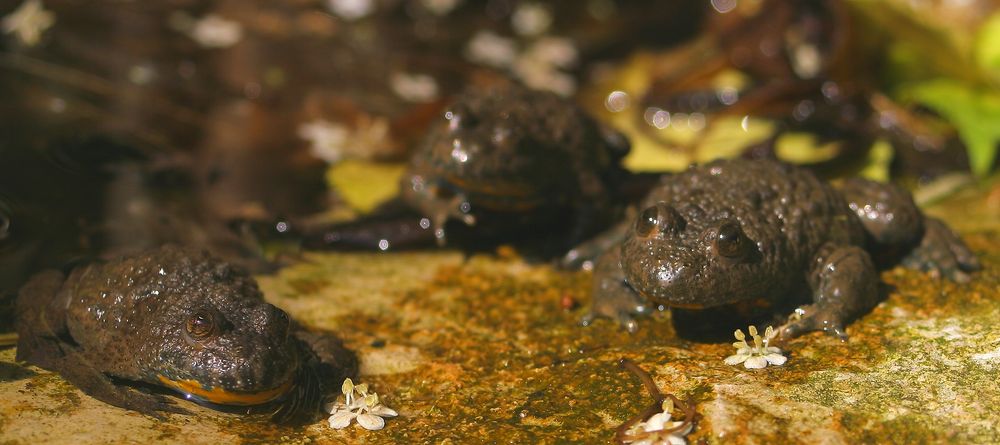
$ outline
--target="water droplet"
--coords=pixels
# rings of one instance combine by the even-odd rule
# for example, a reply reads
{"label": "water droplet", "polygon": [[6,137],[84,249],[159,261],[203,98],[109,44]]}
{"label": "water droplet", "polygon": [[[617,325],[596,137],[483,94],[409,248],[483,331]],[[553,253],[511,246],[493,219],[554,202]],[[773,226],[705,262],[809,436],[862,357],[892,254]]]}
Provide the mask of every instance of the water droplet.
{"label": "water droplet", "polygon": [[464,163],[468,161],[468,153],[463,149],[460,139],[454,139],[453,142],[453,149],[451,152],[451,157],[460,163]]}
{"label": "water droplet", "polygon": [[711,5],[717,12],[722,13],[727,13],[731,11],[737,7],[738,1],[736,0],[711,0]]}
{"label": "water droplet", "polygon": [[610,93],[606,98],[605,105],[608,110],[612,112],[621,112],[629,106],[630,102],[630,98],[628,94],[623,91],[617,90]]}
{"label": "water droplet", "polygon": [[691,113],[688,120],[688,127],[695,131],[700,131],[705,127],[706,123],[706,119],[703,113]]}
{"label": "water droplet", "polygon": [[739,94],[737,89],[732,87],[724,87],[719,89],[716,93],[719,101],[723,104],[728,106],[734,104],[738,99]]}
{"label": "water droplet", "polygon": [[671,116],[669,112],[656,107],[649,107],[644,114],[644,118],[648,124],[657,128],[658,129],[663,129],[669,126],[671,121]]}

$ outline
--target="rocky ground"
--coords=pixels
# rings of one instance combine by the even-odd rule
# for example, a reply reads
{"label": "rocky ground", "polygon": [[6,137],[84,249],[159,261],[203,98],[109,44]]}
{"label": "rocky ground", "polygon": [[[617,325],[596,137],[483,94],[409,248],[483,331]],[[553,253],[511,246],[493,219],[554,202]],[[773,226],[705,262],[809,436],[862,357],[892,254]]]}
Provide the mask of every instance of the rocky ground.
{"label": "rocky ground", "polygon": [[1000,386],[996,385],[1000,364],[1000,202],[1000,188],[968,189],[929,210],[954,224],[986,266],[969,284],[956,284],[899,268],[882,273],[887,293],[886,301],[849,327],[850,341],[843,343],[816,333],[785,344],[788,361],[783,366],[754,370],[722,363],[735,349],[728,343],[698,343],[678,338],[667,313],[645,321],[639,333],[631,336],[607,320],[586,328],[576,325],[589,294],[588,273],[561,273],[546,265],[528,264],[507,250],[466,259],[458,252],[308,255],[303,262],[259,279],[268,299],[310,327],[335,331],[360,355],[361,371],[356,383],[365,382],[400,416],[388,420],[384,429],[370,432],[355,425],[343,430],[330,429],[325,421],[302,428],[279,428],[257,418],[215,412],[179,400],[196,415],[176,415],[163,422],[97,402],[49,372],[14,362],[14,349],[0,350],[0,443],[186,442],[191,443],[287,442],[292,443],[609,443],[617,426],[646,407],[651,400],[637,379],[617,364],[627,357],[651,374],[660,390],[693,402],[702,419],[687,439],[693,443],[992,443],[1000,436]]}

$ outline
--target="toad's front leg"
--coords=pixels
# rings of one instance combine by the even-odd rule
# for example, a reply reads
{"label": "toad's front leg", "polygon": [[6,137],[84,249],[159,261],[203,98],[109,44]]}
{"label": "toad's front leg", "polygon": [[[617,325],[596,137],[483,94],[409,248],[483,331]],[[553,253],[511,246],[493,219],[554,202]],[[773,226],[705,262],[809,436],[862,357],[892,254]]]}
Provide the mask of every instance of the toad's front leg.
{"label": "toad's front leg", "polygon": [[788,339],[808,332],[820,330],[846,341],[847,337],[843,327],[846,323],[873,307],[878,302],[878,276],[877,271],[868,253],[857,246],[836,246],[828,245],[822,248],[814,263],[816,266],[810,274],[809,281],[813,294],[813,303],[797,309],[788,322],[779,329],[779,334],[782,339]]}
{"label": "toad's front leg", "polygon": [[589,314],[581,321],[584,326],[588,325],[598,316],[608,317],[617,321],[630,332],[635,332],[639,328],[635,317],[648,315],[651,311],[652,306],[648,300],[637,293],[627,283],[626,278],[620,262],[620,249],[616,247],[610,249],[598,259],[594,267],[594,275],[591,308]]}

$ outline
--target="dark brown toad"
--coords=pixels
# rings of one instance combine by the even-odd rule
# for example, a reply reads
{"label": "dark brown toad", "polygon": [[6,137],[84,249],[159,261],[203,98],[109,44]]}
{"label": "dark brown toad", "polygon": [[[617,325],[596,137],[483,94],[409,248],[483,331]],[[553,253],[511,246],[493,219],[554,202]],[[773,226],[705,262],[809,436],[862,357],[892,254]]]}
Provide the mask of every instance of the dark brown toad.
{"label": "dark brown toad", "polygon": [[348,226],[338,226],[324,231],[306,243],[311,247],[359,246],[384,250],[436,240],[441,245],[447,238],[462,246],[492,240],[504,242],[525,238],[526,234],[545,237],[560,252],[593,235],[615,221],[620,213],[616,195],[619,184],[627,175],[620,162],[630,149],[624,135],[600,124],[574,104],[549,92],[535,91],[519,85],[506,84],[483,89],[471,89],[459,97],[430,128],[426,138],[412,156],[408,169],[401,180],[399,198],[380,209],[384,215],[402,208],[420,215],[416,219],[389,224],[382,218]]}
{"label": "dark brown toad", "polygon": [[[288,409],[312,408],[318,414],[317,372],[328,375],[350,373],[354,358],[338,347],[339,340],[298,330],[281,309],[265,302],[253,278],[245,271],[201,252],[169,246],[113,261],[83,265],[72,270],[67,276],[57,270],[37,274],[21,289],[17,301],[19,341],[16,358],[56,372],[88,394],[107,403],[157,417],[163,412],[185,412],[166,398],[117,384],[111,378],[168,387],[190,399],[212,405],[250,406],[281,402],[278,412],[289,414]],[[316,351],[323,355],[322,366]]]}
{"label": "dark brown toad", "polygon": [[800,297],[811,295],[812,304],[800,307],[779,333],[786,338],[818,329],[844,338],[844,324],[877,304],[879,276],[872,258],[902,257],[903,265],[942,274],[958,281],[968,280],[967,272],[980,268],[976,258],[960,239],[939,220],[922,215],[907,192],[895,186],[861,179],[849,179],[839,189],[823,182],[807,170],[769,160],[730,160],[714,162],[662,178],[661,184],[646,197],[637,216],[570,252],[565,262],[575,264],[609,246],[596,263],[592,315],[615,317],[633,331],[636,327],[633,315],[649,313],[653,304],[690,310],[724,307],[747,313],[764,310]]}

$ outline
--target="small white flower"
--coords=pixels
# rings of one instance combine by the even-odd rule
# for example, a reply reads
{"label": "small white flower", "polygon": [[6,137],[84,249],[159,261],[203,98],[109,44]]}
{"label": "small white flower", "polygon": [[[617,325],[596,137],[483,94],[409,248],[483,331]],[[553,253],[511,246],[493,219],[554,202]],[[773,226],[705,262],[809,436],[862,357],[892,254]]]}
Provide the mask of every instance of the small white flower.
{"label": "small white flower", "polygon": [[352,21],[362,18],[371,14],[375,9],[375,2],[372,0],[328,0],[328,6],[331,11],[345,20]]}
{"label": "small white flower", "polygon": [[381,404],[379,397],[376,393],[369,394],[367,385],[361,384],[355,386],[350,378],[344,380],[342,387],[342,393],[344,397],[344,402],[338,402],[329,403],[323,408],[331,415],[328,420],[330,427],[336,429],[342,429],[348,427],[353,419],[364,428],[370,430],[378,430],[384,427],[386,417],[395,417],[399,414],[394,410]]}
{"label": "small white flower", "polygon": [[490,31],[478,31],[469,42],[466,48],[465,53],[466,57],[473,62],[499,68],[509,67],[514,61],[517,56],[517,49],[514,41],[510,39],[502,37]]}
{"label": "small white flower", "polygon": [[685,436],[693,430],[693,423],[687,423],[687,426],[676,431],[665,432],[679,427],[687,422],[681,421],[671,421],[671,413],[674,409],[672,399],[664,399],[662,406],[662,412],[656,413],[645,421],[633,425],[627,432],[623,442],[627,444],[636,445],[686,445]]}
{"label": "small white flower", "polygon": [[512,27],[518,34],[525,36],[530,36],[542,34],[549,28],[553,20],[551,12],[545,6],[535,3],[521,3],[513,13],[511,17]]}
{"label": "small white flower", "polygon": [[573,77],[557,69],[548,62],[529,58],[519,58],[515,64],[512,71],[525,85],[533,89],[550,91],[563,97],[567,97],[573,94],[576,89],[576,82]]}
{"label": "small white flower", "polygon": [[345,146],[349,137],[349,131],[346,126],[321,119],[317,119],[312,121],[304,123],[299,126],[297,134],[301,138],[309,142],[311,153],[315,156],[331,164],[338,162],[344,156],[345,150]]}
{"label": "small white flower", "polygon": [[578,51],[571,38],[546,36],[538,39],[530,47],[526,49],[522,57],[548,61],[549,64],[562,68],[571,68],[576,64],[578,57]]}
{"label": "small white flower", "polygon": [[234,45],[242,39],[243,33],[242,25],[238,22],[226,19],[220,16],[213,14],[209,14],[193,22],[187,34],[200,45],[207,48],[226,48]]}
{"label": "small white flower", "polygon": [[735,354],[724,359],[724,362],[729,365],[736,365],[742,363],[746,369],[760,369],[772,365],[779,366],[785,363],[787,359],[777,347],[769,346],[769,342],[775,337],[776,333],[771,326],[767,327],[763,337],[759,335],[755,326],[749,326],[748,330],[753,340],[753,345],[747,343],[745,334],[739,329],[734,332],[734,336],[738,341],[732,344],[737,350]]}
{"label": "small white flower", "polygon": [[39,42],[41,35],[55,23],[55,17],[53,13],[44,9],[44,7],[40,0],[27,0],[19,7],[8,15],[3,18],[2,23],[2,28],[5,34],[13,34],[26,46],[33,46]]}
{"label": "small white flower", "polygon": [[513,67],[513,72],[528,86],[532,88],[551,91],[565,97],[572,95],[576,89],[576,83],[572,76],[559,70],[559,68],[570,68],[576,63],[578,55],[577,50],[570,39],[555,37],[544,37],[537,40],[518,57]]}
{"label": "small white flower", "polygon": [[438,97],[438,85],[434,78],[428,75],[421,74],[395,73],[390,77],[390,83],[393,90],[398,96],[405,100],[410,102],[421,103],[433,101]]}

